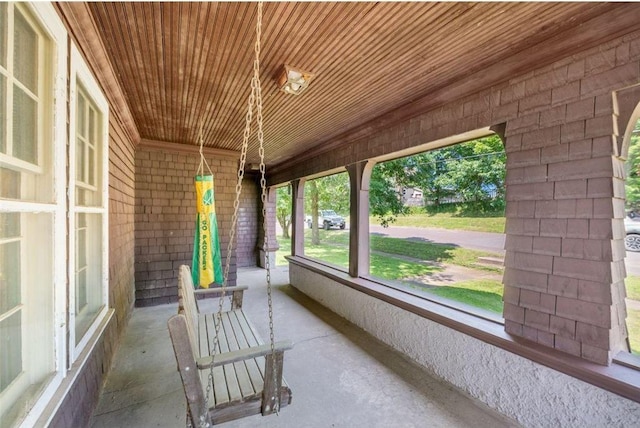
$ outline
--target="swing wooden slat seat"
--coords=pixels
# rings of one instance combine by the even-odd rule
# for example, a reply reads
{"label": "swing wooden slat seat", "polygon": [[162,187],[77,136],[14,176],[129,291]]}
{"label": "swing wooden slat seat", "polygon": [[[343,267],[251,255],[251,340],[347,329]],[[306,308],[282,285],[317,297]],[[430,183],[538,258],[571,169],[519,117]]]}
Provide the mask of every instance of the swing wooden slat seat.
{"label": "swing wooden slat seat", "polygon": [[[194,426],[200,426],[199,415],[205,415],[215,424],[255,414],[272,414],[278,405],[283,407],[291,403],[292,393],[282,376],[284,351],[292,348],[291,341],[275,342],[273,353],[270,345],[264,345],[256,331],[241,308],[237,295],[232,298],[232,309],[221,313],[221,326],[218,333],[219,353],[212,356],[215,338],[215,313],[199,312],[195,296],[200,290],[194,292],[189,267],[182,265],[179,274],[179,313],[169,320],[168,325],[187,401],[187,422]],[[206,394],[210,371],[213,366],[212,393]],[[242,292],[247,287],[227,287],[227,292]],[[205,396],[208,396],[207,410],[203,409]]]}

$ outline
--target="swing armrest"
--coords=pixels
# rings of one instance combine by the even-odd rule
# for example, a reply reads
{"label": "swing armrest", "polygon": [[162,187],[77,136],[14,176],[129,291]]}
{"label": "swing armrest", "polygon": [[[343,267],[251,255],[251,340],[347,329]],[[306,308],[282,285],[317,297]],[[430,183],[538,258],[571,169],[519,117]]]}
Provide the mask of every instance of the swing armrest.
{"label": "swing armrest", "polygon": [[[196,359],[196,362],[198,369],[206,369],[212,367],[210,366],[216,367],[228,364],[258,357],[265,356],[271,353],[271,346],[268,344],[218,354],[214,356],[201,357]],[[275,343],[274,351],[277,353],[292,349],[294,344],[290,341],[280,341]]]}

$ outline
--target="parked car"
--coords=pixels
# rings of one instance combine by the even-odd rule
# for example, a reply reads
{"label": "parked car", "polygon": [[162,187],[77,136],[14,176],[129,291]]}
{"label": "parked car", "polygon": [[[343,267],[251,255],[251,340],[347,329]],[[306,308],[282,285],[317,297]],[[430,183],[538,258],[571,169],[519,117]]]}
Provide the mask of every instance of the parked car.
{"label": "parked car", "polygon": [[625,240],[625,247],[627,251],[640,252],[640,221],[636,218],[632,219],[630,218],[625,218],[624,222],[626,235]]}
{"label": "parked car", "polygon": [[[341,229],[345,229],[346,224],[344,218],[336,214],[334,210],[320,210],[318,220],[318,227],[325,228],[323,229],[328,230],[332,227],[338,227]],[[307,223],[309,228],[312,228],[313,225],[311,216],[307,216]]]}

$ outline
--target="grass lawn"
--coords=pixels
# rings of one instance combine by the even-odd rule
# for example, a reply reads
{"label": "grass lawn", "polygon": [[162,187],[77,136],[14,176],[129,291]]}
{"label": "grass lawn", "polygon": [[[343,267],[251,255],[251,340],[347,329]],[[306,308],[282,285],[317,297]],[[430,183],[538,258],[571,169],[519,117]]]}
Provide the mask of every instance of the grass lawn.
{"label": "grass lawn", "polygon": [[[437,262],[462,266],[470,268],[498,272],[502,271],[497,267],[485,266],[480,266],[476,265],[478,257],[499,257],[499,255],[491,252],[475,250],[449,245],[437,244],[426,242],[415,241],[398,238],[384,237],[371,235],[371,251],[409,257],[426,261]],[[327,232],[321,231],[321,243],[335,245],[348,245],[349,235],[347,231],[331,231]]]}
{"label": "grass lawn", "polygon": [[422,290],[430,293],[446,298],[464,303],[476,307],[482,308],[498,314],[502,314],[503,306],[502,297],[503,287],[500,281],[485,279],[479,279],[468,281],[460,282],[450,286],[442,286]]}
{"label": "grass lawn", "polygon": [[627,308],[628,317],[627,320],[627,325],[629,334],[631,349],[634,354],[640,354],[640,310],[638,310]]}
{"label": "grass lawn", "polygon": [[[371,274],[376,277],[394,281],[407,281],[443,270],[443,266],[401,259],[396,256],[404,256],[427,262],[436,262],[499,272],[497,267],[479,267],[474,265],[478,256],[489,256],[494,254],[486,252],[466,249],[453,246],[404,240],[395,238],[372,236],[371,247],[374,252],[371,256]],[[462,282],[451,286],[443,286],[428,288],[412,284],[407,286],[498,313],[502,312],[502,287],[499,281],[482,279]],[[320,230],[320,245],[310,245],[310,231],[305,231],[305,255],[339,266],[348,267],[348,231],[328,231]],[[290,254],[290,240],[278,237],[280,248],[277,254],[276,265],[286,264],[285,255]]]}
{"label": "grass lawn", "polygon": [[626,286],[627,296],[630,299],[636,300],[640,300],[640,277],[632,276],[628,276],[625,281]]}
{"label": "grass lawn", "polygon": [[[423,213],[419,214],[412,214],[404,216],[398,216],[396,221],[391,226],[408,226],[430,228],[437,228],[461,230],[500,233],[504,233],[505,227],[505,220],[504,216],[488,217],[468,217],[460,216],[454,213],[444,213],[430,214]],[[369,223],[379,225],[379,221],[372,216]]]}

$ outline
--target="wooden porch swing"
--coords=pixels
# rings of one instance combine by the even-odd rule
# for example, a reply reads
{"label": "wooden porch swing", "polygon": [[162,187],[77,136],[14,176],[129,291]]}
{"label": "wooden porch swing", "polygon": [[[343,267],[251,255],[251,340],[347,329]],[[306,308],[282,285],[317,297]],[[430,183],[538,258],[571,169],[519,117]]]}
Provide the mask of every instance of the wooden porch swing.
{"label": "wooden porch swing", "polygon": [[[188,266],[181,266],[179,274],[179,313],[169,319],[168,326],[187,402],[187,427],[203,427],[260,413],[264,415],[278,412],[280,408],[290,404],[292,395],[282,376],[284,351],[292,348],[291,342],[274,342],[271,276],[269,256],[265,260],[270,337],[270,343],[264,345],[242,309],[242,293],[246,287],[227,287],[231,256],[237,223],[240,199],[254,104],[256,108],[257,134],[259,143],[261,196],[263,210],[264,244],[268,249],[268,235],[266,229],[266,208],[267,194],[264,157],[264,137],[262,127],[262,102],[259,72],[260,43],[262,18],[262,2],[258,2],[254,64],[237,179],[232,222],[227,250],[222,287],[194,290],[192,278]],[[205,293],[219,293],[218,313],[204,313],[199,311],[195,295]],[[233,296],[230,310],[222,311],[227,292]],[[202,161],[202,135],[201,131],[200,140]]]}

